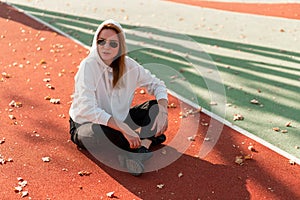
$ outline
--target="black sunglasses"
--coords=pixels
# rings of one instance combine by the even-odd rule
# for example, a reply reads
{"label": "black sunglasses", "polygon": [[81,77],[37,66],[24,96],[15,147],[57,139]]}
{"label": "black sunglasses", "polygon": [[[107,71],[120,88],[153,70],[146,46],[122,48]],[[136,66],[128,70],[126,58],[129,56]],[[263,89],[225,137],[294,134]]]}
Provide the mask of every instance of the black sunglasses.
{"label": "black sunglasses", "polygon": [[[99,39],[98,41],[97,39],[97,44],[101,46],[104,46],[105,45],[107,41],[104,39]],[[118,47],[118,43],[115,41],[109,41],[109,43],[110,47],[115,48],[117,48]]]}

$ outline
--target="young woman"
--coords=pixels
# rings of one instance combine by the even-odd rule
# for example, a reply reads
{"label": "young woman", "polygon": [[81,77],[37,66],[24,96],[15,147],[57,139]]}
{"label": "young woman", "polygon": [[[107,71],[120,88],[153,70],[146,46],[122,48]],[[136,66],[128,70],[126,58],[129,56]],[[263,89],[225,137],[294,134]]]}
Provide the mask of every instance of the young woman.
{"label": "young woman", "polygon": [[[131,58],[126,55],[125,33],[120,24],[112,20],[105,20],[98,28],[95,34],[89,54],[81,63],[78,71],[75,77],[75,89],[73,101],[69,111],[70,117],[70,132],[72,141],[80,147],[88,149],[91,147],[106,150],[114,146],[122,150],[119,156],[119,160],[121,165],[134,175],[140,175],[144,169],[143,162],[153,156],[149,149],[150,146],[160,144],[166,140],[164,133],[168,128],[167,91],[165,83],[157,78]],[[131,107],[133,97],[136,89],[141,87],[146,88],[149,94],[154,96],[156,100],[150,100],[140,105]],[[137,132],[138,128],[141,132]]]}

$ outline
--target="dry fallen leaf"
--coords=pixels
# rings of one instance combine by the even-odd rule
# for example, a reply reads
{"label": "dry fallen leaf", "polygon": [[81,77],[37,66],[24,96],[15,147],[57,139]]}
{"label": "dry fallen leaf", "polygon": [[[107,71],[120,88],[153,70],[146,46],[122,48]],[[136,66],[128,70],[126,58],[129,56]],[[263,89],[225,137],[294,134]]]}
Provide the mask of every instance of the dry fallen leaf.
{"label": "dry fallen leaf", "polygon": [[296,162],[293,160],[289,160],[289,164],[292,165],[296,165]]}
{"label": "dry fallen leaf", "polygon": [[195,141],[195,136],[189,136],[188,139],[190,141]]}
{"label": "dry fallen leaf", "polygon": [[279,132],[280,130],[280,128],[279,127],[275,127],[274,126],[273,131]]}
{"label": "dry fallen leaf", "polygon": [[288,122],[284,125],[287,127],[292,127],[291,122]]}
{"label": "dry fallen leaf", "polygon": [[235,159],[235,163],[240,164],[238,165],[243,165],[246,160],[252,160],[253,159],[253,155],[251,155],[247,154],[249,155],[244,155],[236,156]]}
{"label": "dry fallen leaf", "polygon": [[240,114],[234,114],[233,119],[233,121],[242,120],[244,120],[244,117]]}
{"label": "dry fallen leaf", "polygon": [[13,77],[9,74],[5,72],[2,72],[2,76],[5,78],[10,78]]}
{"label": "dry fallen leaf", "polygon": [[11,114],[12,115],[7,116],[10,118],[8,119],[14,120],[17,118],[15,116]]}
{"label": "dry fallen leaf", "polygon": [[206,122],[201,122],[201,125],[206,126],[208,126],[210,124]]}
{"label": "dry fallen leaf", "polygon": [[46,87],[53,90],[56,88],[50,84],[46,84]]}
{"label": "dry fallen leaf", "polygon": [[109,192],[105,195],[110,198],[114,198],[115,197],[114,193],[115,195],[115,191],[111,191],[113,192]]}
{"label": "dry fallen leaf", "polygon": [[256,148],[255,150],[254,146],[250,145],[249,147],[248,145],[248,150],[253,151],[251,152],[256,152]]}
{"label": "dry fallen leaf", "polygon": [[0,164],[3,165],[7,162],[6,161],[3,157],[2,158],[0,154]]}
{"label": "dry fallen leaf", "polygon": [[23,191],[22,190],[21,195],[22,198],[28,196],[29,195],[28,191]]}
{"label": "dry fallen leaf", "polygon": [[9,106],[14,107],[16,103],[13,99],[9,104]]}
{"label": "dry fallen leaf", "polygon": [[252,155],[245,155],[244,158],[244,160],[251,160],[252,159]]}
{"label": "dry fallen leaf", "polygon": [[67,117],[63,114],[59,114],[58,117],[61,118],[65,118]]}
{"label": "dry fallen leaf", "polygon": [[14,187],[14,191],[17,193],[21,194],[21,196],[22,198],[27,196],[29,195],[28,191],[23,191],[23,188],[26,187],[27,183],[27,182],[25,179],[24,181],[22,177],[19,177],[17,178],[18,182],[18,186]]}
{"label": "dry fallen leaf", "polygon": [[15,192],[18,193],[22,191],[24,189],[20,186],[16,186],[14,189]]}
{"label": "dry fallen leaf", "polygon": [[42,161],[45,162],[50,162],[50,157],[42,157]]}
{"label": "dry fallen leaf", "polygon": [[24,187],[26,186],[28,182],[25,180],[21,180],[23,181],[19,181],[18,184],[19,186]]}
{"label": "dry fallen leaf", "polygon": [[9,103],[9,106],[18,108],[21,107],[22,107],[22,103],[21,102],[17,102],[13,100]]}
{"label": "dry fallen leaf", "polygon": [[140,90],[140,94],[145,94],[146,93],[145,90],[141,89],[143,90]]}
{"label": "dry fallen leaf", "polygon": [[209,103],[211,104],[209,105],[218,105],[218,103],[213,101]]}
{"label": "dry fallen leaf", "polygon": [[244,163],[244,161],[243,156],[236,156],[235,160],[235,164],[236,163],[240,165],[243,165]]}
{"label": "dry fallen leaf", "polygon": [[22,107],[22,103],[20,102],[15,102],[15,103],[14,107],[18,108]]}
{"label": "dry fallen leaf", "polygon": [[3,144],[5,142],[5,138],[3,138],[0,140],[0,144]]}
{"label": "dry fallen leaf", "polygon": [[46,100],[50,100],[52,98],[49,96],[45,96],[44,99]]}
{"label": "dry fallen leaf", "polygon": [[255,104],[260,104],[258,100],[256,99],[252,99],[250,102],[250,103]]}
{"label": "dry fallen leaf", "polygon": [[43,82],[50,82],[52,80],[49,78],[45,78],[44,77]]}
{"label": "dry fallen leaf", "polygon": [[178,114],[180,115],[179,118],[185,118],[189,115],[187,113],[181,112]]}
{"label": "dry fallen leaf", "polygon": [[81,171],[80,171],[77,173],[81,176],[88,176],[92,173],[84,170]]}
{"label": "dry fallen leaf", "polygon": [[183,173],[181,172],[177,174],[179,175],[178,176],[179,178],[183,176]]}
{"label": "dry fallen leaf", "polygon": [[56,99],[52,98],[50,99],[50,103],[56,104],[60,104],[60,99]]}
{"label": "dry fallen leaf", "polygon": [[47,64],[47,62],[43,59],[41,59],[39,64],[42,65]]}
{"label": "dry fallen leaf", "polygon": [[169,108],[176,108],[177,107],[175,103],[172,103],[167,106]]}

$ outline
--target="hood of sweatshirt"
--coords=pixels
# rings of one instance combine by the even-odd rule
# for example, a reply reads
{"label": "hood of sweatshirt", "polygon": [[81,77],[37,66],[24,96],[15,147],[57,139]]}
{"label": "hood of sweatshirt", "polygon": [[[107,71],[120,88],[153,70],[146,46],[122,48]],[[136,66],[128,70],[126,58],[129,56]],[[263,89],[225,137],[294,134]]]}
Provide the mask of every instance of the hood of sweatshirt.
{"label": "hood of sweatshirt", "polygon": [[117,22],[112,19],[107,19],[109,20],[106,20],[99,25],[94,35],[91,48],[90,47],[90,51],[91,53],[97,50],[97,38],[99,34],[105,25],[112,24],[118,27],[119,27],[120,30],[124,37],[125,39],[125,34],[123,29],[121,25]]}

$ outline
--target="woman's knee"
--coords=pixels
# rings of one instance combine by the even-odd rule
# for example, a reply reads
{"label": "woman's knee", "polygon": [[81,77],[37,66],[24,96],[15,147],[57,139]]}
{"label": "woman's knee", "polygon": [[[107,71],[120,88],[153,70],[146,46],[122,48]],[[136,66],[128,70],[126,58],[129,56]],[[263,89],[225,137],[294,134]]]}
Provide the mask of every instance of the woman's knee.
{"label": "woman's knee", "polygon": [[93,126],[96,126],[92,123],[87,123],[79,126],[76,130],[76,136],[77,141],[76,141],[78,146],[87,148],[97,146],[99,142],[96,136],[97,136],[96,132],[94,131]]}

